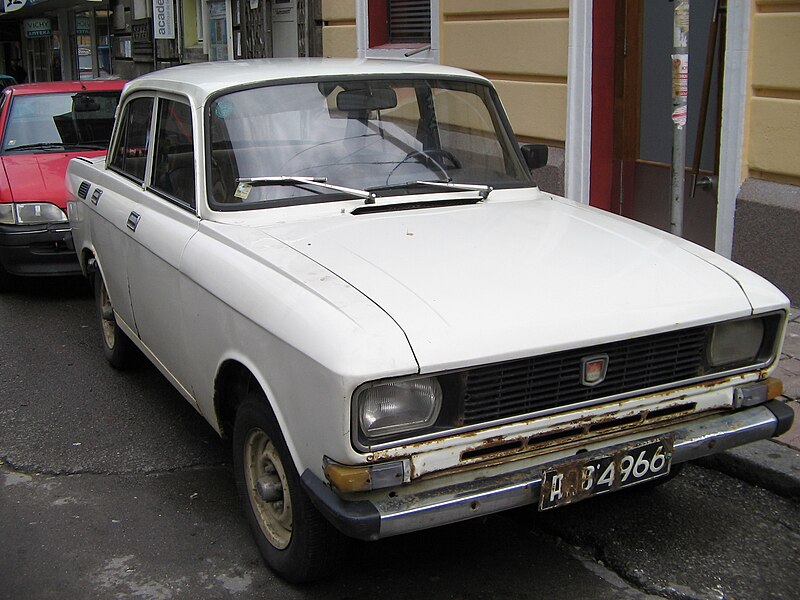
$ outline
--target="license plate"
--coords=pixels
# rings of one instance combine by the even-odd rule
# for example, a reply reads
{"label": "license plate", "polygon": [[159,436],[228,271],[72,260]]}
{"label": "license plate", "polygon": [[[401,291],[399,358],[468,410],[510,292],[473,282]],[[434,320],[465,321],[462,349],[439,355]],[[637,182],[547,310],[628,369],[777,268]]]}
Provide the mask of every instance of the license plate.
{"label": "license plate", "polygon": [[567,462],[544,471],[539,502],[539,510],[545,510],[573,503],[589,497],[609,492],[667,475],[670,471],[673,443],[672,438],[663,438],[621,448],[609,454],[590,456]]}

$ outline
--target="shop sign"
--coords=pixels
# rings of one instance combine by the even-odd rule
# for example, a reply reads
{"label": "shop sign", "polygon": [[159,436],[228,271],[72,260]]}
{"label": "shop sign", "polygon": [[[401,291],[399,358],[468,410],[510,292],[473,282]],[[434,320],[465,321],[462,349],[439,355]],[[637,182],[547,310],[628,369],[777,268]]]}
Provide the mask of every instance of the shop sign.
{"label": "shop sign", "polygon": [[34,18],[24,19],[23,22],[24,33],[26,38],[33,38],[46,37],[52,34],[51,18],[42,17],[44,18]]}
{"label": "shop sign", "polygon": [[175,39],[175,28],[174,9],[172,0],[153,0],[153,19],[154,35],[155,39]]}
{"label": "shop sign", "polygon": [[131,26],[132,34],[132,40],[134,44],[150,44],[153,40],[150,25],[150,19],[148,18],[133,21]]}
{"label": "shop sign", "polygon": [[134,61],[142,62],[151,60],[153,56],[153,25],[151,17],[132,21],[131,28],[132,53]]}
{"label": "shop sign", "polygon": [[91,35],[91,26],[89,17],[76,17],[75,21],[76,31],[76,35]]}
{"label": "shop sign", "polygon": [[7,13],[12,12],[18,10],[22,8],[27,5],[27,0],[3,0],[2,4],[3,12]]}

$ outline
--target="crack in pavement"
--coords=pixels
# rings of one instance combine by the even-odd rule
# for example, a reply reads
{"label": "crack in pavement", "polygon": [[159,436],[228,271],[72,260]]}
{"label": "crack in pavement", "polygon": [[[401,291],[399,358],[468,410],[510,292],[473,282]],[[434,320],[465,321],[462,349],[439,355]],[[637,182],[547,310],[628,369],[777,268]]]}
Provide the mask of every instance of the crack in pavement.
{"label": "crack in pavement", "polygon": [[86,475],[95,476],[155,476],[197,471],[222,469],[228,471],[231,467],[230,463],[224,462],[207,464],[201,463],[192,463],[171,468],[163,469],[113,470],[108,471],[87,469],[48,469],[36,468],[26,465],[19,465],[4,457],[0,461],[0,470],[20,475],[33,476],[65,477]]}

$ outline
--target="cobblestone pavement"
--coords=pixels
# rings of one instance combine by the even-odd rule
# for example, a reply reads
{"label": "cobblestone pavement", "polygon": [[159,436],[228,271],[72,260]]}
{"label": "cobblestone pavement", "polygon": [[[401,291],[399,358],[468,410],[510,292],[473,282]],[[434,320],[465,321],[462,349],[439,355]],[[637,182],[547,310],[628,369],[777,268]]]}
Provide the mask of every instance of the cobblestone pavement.
{"label": "cobblestone pavement", "polygon": [[792,400],[788,404],[794,409],[796,416],[793,428],[777,440],[796,449],[800,450],[800,308],[792,307],[790,313],[790,320],[779,365],[774,374],[784,382],[784,395]]}

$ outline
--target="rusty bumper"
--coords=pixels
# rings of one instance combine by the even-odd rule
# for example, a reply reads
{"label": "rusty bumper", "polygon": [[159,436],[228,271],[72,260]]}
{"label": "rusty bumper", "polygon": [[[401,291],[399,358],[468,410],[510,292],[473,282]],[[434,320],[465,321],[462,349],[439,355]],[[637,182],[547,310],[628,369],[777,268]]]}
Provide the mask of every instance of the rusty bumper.
{"label": "rusty bumper", "polygon": [[[543,471],[565,460],[565,455],[548,454],[490,467],[418,481],[409,485],[370,494],[366,499],[347,500],[340,497],[309,470],[304,472],[301,479],[315,506],[344,534],[358,539],[373,540],[460,521],[538,502]],[[579,451],[604,452],[615,446],[662,435],[674,435],[673,464],[689,461],[755,441],[780,435],[792,425],[793,413],[783,402],[775,400],[765,404],[722,415],[717,415],[616,440],[584,445]]]}

